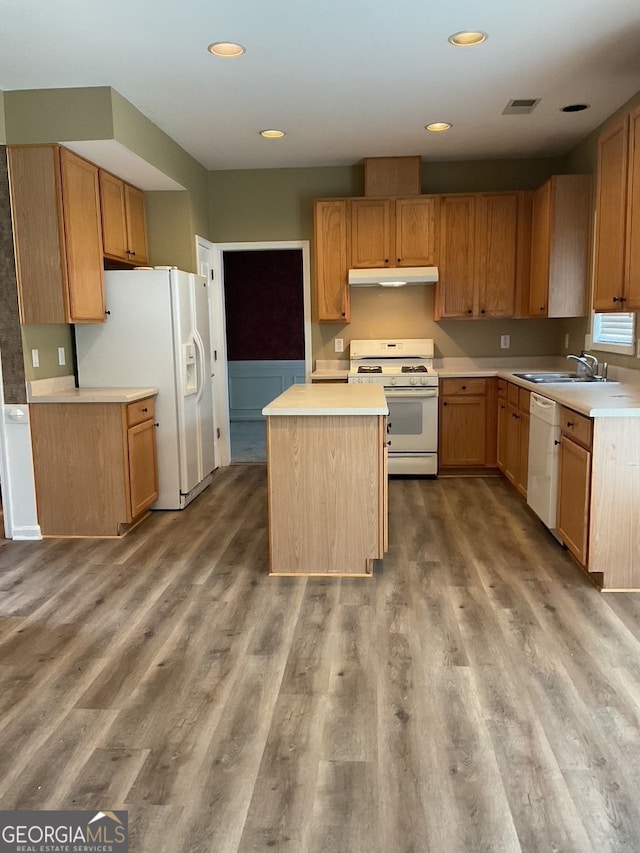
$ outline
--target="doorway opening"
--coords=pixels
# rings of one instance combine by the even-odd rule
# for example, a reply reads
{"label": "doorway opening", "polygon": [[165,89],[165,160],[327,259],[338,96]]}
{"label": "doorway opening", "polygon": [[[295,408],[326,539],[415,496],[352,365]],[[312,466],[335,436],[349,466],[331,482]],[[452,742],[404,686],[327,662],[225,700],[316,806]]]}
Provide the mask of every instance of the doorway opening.
{"label": "doorway opening", "polygon": [[264,421],[261,408],[293,383],[311,381],[311,309],[310,254],[309,241],[285,241],[213,244],[198,236],[197,243],[199,271],[211,278],[210,311],[214,358],[213,375],[219,462],[222,466],[238,461],[258,461],[258,457],[264,458]]}

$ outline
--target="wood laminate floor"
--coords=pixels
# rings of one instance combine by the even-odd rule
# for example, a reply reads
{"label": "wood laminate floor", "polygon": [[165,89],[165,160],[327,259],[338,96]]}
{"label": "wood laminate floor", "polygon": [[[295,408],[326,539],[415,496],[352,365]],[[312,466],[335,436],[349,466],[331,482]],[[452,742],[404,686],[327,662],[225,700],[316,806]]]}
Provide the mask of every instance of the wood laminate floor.
{"label": "wood laminate floor", "polygon": [[390,551],[372,579],[299,579],[267,577],[265,466],[244,464],[217,472],[212,486],[182,513],[158,513],[122,541],[0,542],[0,809],[128,808],[132,852],[292,851],[303,853],[479,853],[640,851],[640,595],[598,593],[502,479],[391,480],[390,489]]}

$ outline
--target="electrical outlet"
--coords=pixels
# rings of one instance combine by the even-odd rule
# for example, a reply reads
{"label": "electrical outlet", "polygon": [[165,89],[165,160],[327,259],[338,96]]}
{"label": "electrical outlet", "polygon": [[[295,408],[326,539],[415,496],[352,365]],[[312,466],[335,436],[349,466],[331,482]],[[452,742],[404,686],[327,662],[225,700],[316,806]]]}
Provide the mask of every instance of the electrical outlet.
{"label": "electrical outlet", "polygon": [[565,333],[564,340],[564,348],[567,349],[569,348],[569,333]]}
{"label": "electrical outlet", "polygon": [[35,368],[39,367],[39,353],[38,349],[35,348],[31,350],[32,360],[32,366]]}
{"label": "electrical outlet", "polygon": [[58,347],[58,363],[61,367],[62,366],[66,364],[66,357],[65,348],[63,347]]}
{"label": "electrical outlet", "polygon": [[341,338],[335,338],[334,341],[334,350],[337,354],[344,351],[344,340]]}
{"label": "electrical outlet", "polygon": [[501,349],[509,349],[510,347],[510,335],[501,335],[500,340],[500,345]]}

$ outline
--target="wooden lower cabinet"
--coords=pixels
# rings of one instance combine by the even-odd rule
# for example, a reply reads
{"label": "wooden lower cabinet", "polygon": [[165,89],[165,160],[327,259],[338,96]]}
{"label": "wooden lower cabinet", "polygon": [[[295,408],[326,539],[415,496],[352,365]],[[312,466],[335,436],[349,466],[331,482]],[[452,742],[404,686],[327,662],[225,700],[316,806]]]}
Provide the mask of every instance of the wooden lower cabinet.
{"label": "wooden lower cabinet", "polygon": [[591,476],[591,452],[566,436],[562,434],[560,446],[560,461],[558,495],[558,534],[569,550],[583,567],[587,566],[588,550],[589,513]]}
{"label": "wooden lower cabinet", "polygon": [[93,537],[121,535],[133,523],[138,520],[157,498],[157,480],[154,397],[131,403],[37,403],[30,406],[35,482],[39,525],[44,536],[80,536]]}
{"label": "wooden lower cabinet", "polygon": [[374,415],[288,415],[267,417],[268,507],[270,554],[270,573],[277,575],[339,575],[366,576],[372,573],[372,561],[383,557],[388,538],[387,521],[387,488],[386,417]]}
{"label": "wooden lower cabinet", "polygon": [[529,430],[529,392],[513,383],[500,379],[498,383],[498,413],[497,460],[498,468],[525,498],[527,491]]}
{"label": "wooden lower cabinet", "polygon": [[439,468],[464,468],[491,467],[496,465],[495,424],[495,409],[496,379],[490,378],[466,377],[468,378],[445,378],[441,380],[440,391],[439,454]]}

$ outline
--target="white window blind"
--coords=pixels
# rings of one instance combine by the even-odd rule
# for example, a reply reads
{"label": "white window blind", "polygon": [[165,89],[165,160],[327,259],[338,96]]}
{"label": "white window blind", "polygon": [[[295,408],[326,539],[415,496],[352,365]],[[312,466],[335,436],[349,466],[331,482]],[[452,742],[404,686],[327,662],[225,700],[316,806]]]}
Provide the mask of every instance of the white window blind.
{"label": "white window blind", "polygon": [[611,344],[623,346],[632,346],[635,338],[635,313],[595,313],[592,340],[594,345],[598,343]]}

